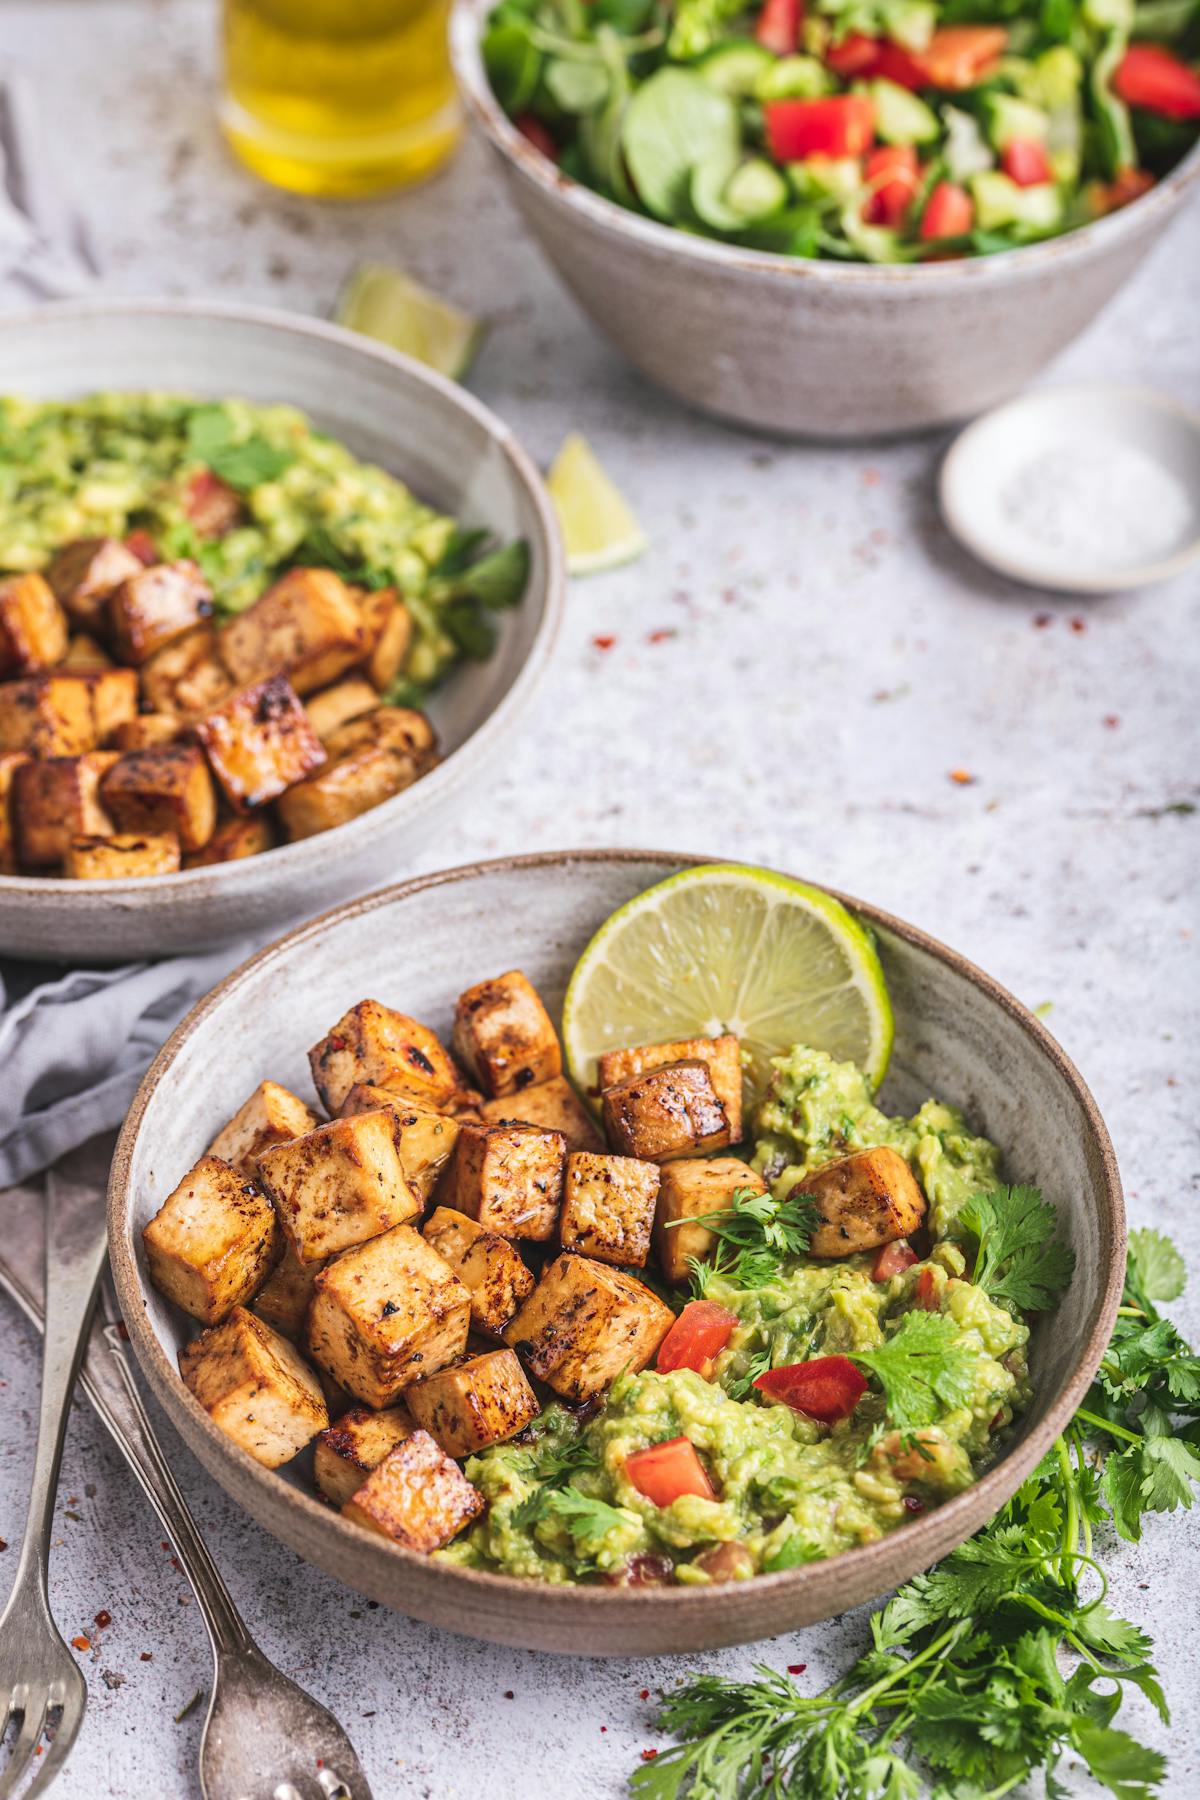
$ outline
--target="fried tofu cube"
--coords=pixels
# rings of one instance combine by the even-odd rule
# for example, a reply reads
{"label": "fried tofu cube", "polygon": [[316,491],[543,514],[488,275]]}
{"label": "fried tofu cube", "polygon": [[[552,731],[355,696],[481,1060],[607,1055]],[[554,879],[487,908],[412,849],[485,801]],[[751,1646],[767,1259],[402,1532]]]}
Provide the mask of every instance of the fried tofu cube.
{"label": "fried tofu cube", "polygon": [[354,1084],[371,1084],[438,1111],[459,1087],[459,1072],[435,1033],[423,1024],[368,998],[353,1006],[308,1054],[313,1081],[322,1102],[331,1114],[338,1114]]}
{"label": "fried tofu cube", "polygon": [[609,1142],[619,1153],[658,1162],[727,1146],[731,1140],[728,1117],[716,1093],[707,1062],[695,1059],[675,1063],[629,1077],[604,1092],[602,1099],[603,1122]]}
{"label": "fried tofu cube", "polygon": [[277,1468],[290,1460],[330,1423],[326,1401],[316,1376],[289,1342],[239,1305],[224,1322],[209,1328],[178,1352],[183,1381],[220,1430],[264,1467]]}
{"label": "fried tofu cube", "polygon": [[111,744],[119,753],[129,753],[159,747],[177,741],[185,728],[179,717],[170,714],[146,713],[118,725],[112,734]]}
{"label": "fried tofu cube", "polygon": [[409,1225],[399,1225],[334,1259],[317,1277],[308,1316],[307,1345],[315,1360],[361,1402],[379,1408],[388,1406],[416,1380],[458,1359],[465,1349],[470,1321],[470,1293],[436,1251]]}
{"label": "fried tofu cube", "polygon": [[319,1435],[314,1446],[314,1476],[318,1489],[327,1501],[339,1509],[347,1503],[388,1453],[413,1433],[414,1425],[406,1407],[402,1405],[376,1412],[360,1405],[354,1405]]}
{"label": "fried tofu cube", "polygon": [[213,1325],[226,1318],[235,1306],[246,1304],[261,1286],[283,1246],[274,1209],[258,1185],[221,1158],[208,1153],[200,1159],[143,1230],[143,1241],[150,1277],[159,1291],[204,1324]]}
{"label": "fried tofu cube", "polygon": [[325,1263],[302,1265],[290,1246],[285,1244],[283,1254],[270,1272],[254,1300],[252,1310],[272,1328],[291,1341],[299,1342],[303,1338],[309,1306],[316,1278]]}
{"label": "fried tofu cube", "polygon": [[109,624],[118,653],[125,662],[140,667],[154,653],[213,615],[212,591],[197,565],[187,558],[170,563],[154,564],[128,576],[112,593],[107,604]]}
{"label": "fried tofu cube", "polygon": [[499,1338],[525,1299],[532,1293],[536,1282],[513,1243],[446,1206],[438,1206],[422,1227],[426,1239],[471,1293],[471,1327],[489,1336]]}
{"label": "fried tofu cube", "polygon": [[376,709],[380,698],[368,680],[355,674],[310,696],[305,704],[305,709],[314,730],[323,741],[345,724]]}
{"label": "fried tofu cube", "polygon": [[86,683],[90,699],[97,743],[107,745],[120,727],[133,721],[137,716],[139,702],[137,672],[131,669],[114,667],[106,670],[77,672],[77,678]]}
{"label": "fried tofu cube", "polygon": [[706,1261],[718,1242],[708,1226],[691,1222],[699,1216],[728,1210],[738,1189],[749,1189],[757,1193],[766,1192],[764,1181],[748,1164],[734,1157],[718,1157],[710,1159],[678,1159],[662,1165],[654,1232],[654,1248],[661,1271],[669,1282],[683,1284],[690,1278],[690,1260]]}
{"label": "fried tofu cube", "polygon": [[319,1121],[307,1104],[283,1085],[264,1079],[212,1141],[207,1153],[243,1170],[250,1179],[257,1179],[257,1158],[266,1150],[300,1137],[317,1128]]}
{"label": "fried tofu cube", "polygon": [[296,568],[283,575],[255,603],[220,628],[218,653],[238,686],[251,685],[278,671],[288,676],[298,695],[320,690],[362,659],[368,645],[367,631],[351,593],[342,579],[330,570]]}
{"label": "fried tofu cube", "polygon": [[604,1391],[623,1370],[637,1373],[648,1365],[674,1321],[673,1311],[639,1280],[607,1265],[565,1252],[545,1268],[537,1287],[503,1334],[508,1345],[517,1351],[533,1375],[571,1403],[583,1402]]}
{"label": "fried tofu cube", "polygon": [[68,633],[66,618],[50,586],[40,574],[29,573],[0,577],[0,677],[30,675],[59,663],[67,651]]}
{"label": "fried tofu cube", "polygon": [[49,585],[72,621],[91,632],[105,625],[108,599],[123,581],[138,574],[143,566],[137,556],[118,540],[111,538],[90,538],[65,545],[53,558],[46,572]]}
{"label": "fried tofu cube", "polygon": [[110,669],[114,666],[108,654],[94,638],[85,634],[77,634],[70,638],[66,653],[57,666],[62,670],[72,670],[92,673]]}
{"label": "fried tofu cube", "polygon": [[422,1213],[423,1199],[404,1176],[399,1153],[400,1129],[392,1112],[383,1109],[320,1125],[301,1136],[258,1153],[259,1177],[275,1204],[286,1235],[301,1263],[312,1263],[343,1251]]}
{"label": "fried tofu cube", "polygon": [[184,852],[200,849],[210,840],[216,825],[216,794],[204,753],[196,744],[181,742],[119,756],[108,770],[100,787],[103,802],[122,832],[174,832]]}
{"label": "fried tofu cube", "polygon": [[78,757],[30,761],[16,771],[13,785],[12,808],[20,860],[32,868],[53,868],[64,861],[72,836],[109,835],[116,828],[102,798],[102,781],[117,759],[115,752],[93,751]]}
{"label": "fried tofu cube", "polygon": [[374,711],[346,722],[326,736],[327,765],[283,795],[278,810],[289,839],[294,841],[329,830],[376,807],[412,785],[437,762],[434,733],[426,715],[412,709],[379,707]]}
{"label": "fried tofu cube", "polygon": [[192,868],[239,860],[271,850],[275,844],[275,834],[269,818],[263,812],[219,820],[212,836],[202,849],[188,854],[185,858],[185,867]]}
{"label": "fried tofu cube", "polygon": [[412,618],[395,588],[385,588],[362,594],[359,605],[368,636],[369,651],[364,666],[369,681],[378,692],[383,693],[390,689],[401,672],[412,637]]}
{"label": "fried tofu cube", "polygon": [[807,1194],[815,1201],[818,1224],[811,1237],[809,1255],[820,1258],[838,1258],[877,1247],[911,1234],[923,1221],[926,1211],[926,1198],[904,1157],[888,1146],[859,1151],[807,1173],[792,1192]]}
{"label": "fried tofu cube", "polygon": [[142,878],[178,872],[181,866],[181,852],[178,838],[172,833],[156,834],[114,834],[110,836],[78,836],[70,839],[64,861],[64,876],[74,879],[123,879]]}
{"label": "fried tofu cube", "polygon": [[212,769],[234,809],[245,811],[274,799],[325,761],[325,753],[295,692],[285,677],[279,674],[238,692],[196,722],[194,729],[208,756]]}
{"label": "fried tofu cube", "polygon": [[16,845],[12,799],[12,790],[17,772],[31,760],[24,752],[5,752],[0,755],[0,873],[14,873],[17,867]]}
{"label": "fried tofu cube", "polygon": [[416,1430],[389,1453],[341,1510],[344,1517],[415,1552],[427,1554],[445,1545],[485,1508],[484,1498],[426,1431]]}
{"label": "fried tofu cube", "polygon": [[0,685],[0,752],[24,751],[35,757],[77,756],[97,747],[97,738],[91,696],[87,680],[76,675],[49,675]]}
{"label": "fried tofu cube", "polygon": [[520,1123],[539,1126],[561,1132],[570,1151],[603,1150],[604,1143],[591,1115],[565,1077],[559,1076],[523,1089],[518,1093],[483,1101],[479,1109],[481,1118],[489,1123]]}
{"label": "fried tofu cube", "polygon": [[493,1097],[514,1095],[529,1087],[562,1076],[561,1052],[555,1028],[538,994],[521,971],[514,971],[476,984],[458,996],[451,1047],[484,1092]]}
{"label": "fried tofu cube", "polygon": [[382,1088],[368,1084],[355,1084],[340,1109],[340,1116],[346,1118],[382,1108],[389,1109],[394,1115],[400,1134],[398,1141],[401,1166],[405,1176],[424,1202],[429,1199],[440,1174],[452,1153],[460,1130],[457,1121],[448,1115],[415,1104]]}
{"label": "fried tofu cube", "polygon": [[448,1455],[460,1459],[515,1436],[540,1414],[540,1405],[513,1350],[506,1348],[487,1351],[425,1377],[406,1391],[406,1401],[415,1423],[429,1432]]}
{"label": "fried tofu cube", "polygon": [[568,1156],[559,1234],[562,1247],[614,1265],[644,1266],[649,1253],[660,1182],[660,1170],[656,1164],[606,1153],[578,1152]]}
{"label": "fried tofu cube", "polygon": [[454,1153],[439,1190],[440,1201],[503,1236],[538,1241],[548,1241],[555,1234],[562,1202],[566,1155],[565,1141],[560,1133],[524,1125],[492,1126],[462,1123]]}
{"label": "fried tofu cube", "polygon": [[188,631],[153,653],[139,669],[141,690],[147,705],[156,713],[172,714],[182,718],[198,716],[224,703],[233,690],[233,682],[217,656],[217,638],[212,626],[201,626]]}
{"label": "fried tofu cube", "polygon": [[629,1077],[682,1061],[699,1060],[707,1063],[715,1092],[725,1109],[730,1129],[730,1142],[739,1143],[742,1133],[742,1101],[743,1087],[739,1039],[732,1033],[713,1038],[700,1038],[648,1045],[602,1053],[598,1060],[597,1077],[601,1091],[617,1085]]}

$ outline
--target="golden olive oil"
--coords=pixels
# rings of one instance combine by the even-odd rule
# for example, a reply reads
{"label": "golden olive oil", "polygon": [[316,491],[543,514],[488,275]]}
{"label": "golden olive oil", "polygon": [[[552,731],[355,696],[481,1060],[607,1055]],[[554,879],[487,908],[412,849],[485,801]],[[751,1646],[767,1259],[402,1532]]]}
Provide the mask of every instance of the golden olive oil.
{"label": "golden olive oil", "polygon": [[461,124],[447,48],[448,0],[224,0],[225,87],[221,103],[221,124],[232,147],[251,169],[276,185],[311,195],[354,197],[414,181],[432,172],[452,152]]}

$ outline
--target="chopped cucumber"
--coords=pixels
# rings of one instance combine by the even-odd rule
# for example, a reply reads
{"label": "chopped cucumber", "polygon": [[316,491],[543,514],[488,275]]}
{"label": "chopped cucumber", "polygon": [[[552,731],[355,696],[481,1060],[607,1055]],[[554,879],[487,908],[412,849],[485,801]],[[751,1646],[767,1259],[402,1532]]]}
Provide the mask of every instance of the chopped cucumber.
{"label": "chopped cucumber", "polygon": [[820,98],[832,92],[835,85],[829,73],[816,57],[796,54],[769,60],[769,65],[756,80],[753,90],[754,97],[760,101],[790,98]]}
{"label": "chopped cucumber", "polygon": [[774,66],[777,60],[769,50],[749,39],[735,39],[716,45],[693,63],[692,68],[709,86],[735,99],[747,98],[756,92],[758,83]]}
{"label": "chopped cucumber", "polygon": [[863,170],[857,158],[839,158],[811,157],[803,161],[787,164],[787,172],[797,197],[805,201],[834,201],[841,205],[848,203],[862,190]]}
{"label": "chopped cucumber", "polygon": [[994,148],[1001,152],[1015,140],[1029,140],[1044,144],[1049,133],[1050,117],[1042,108],[1008,93],[993,91],[984,94],[982,102],[987,135]]}
{"label": "chopped cucumber", "polygon": [[787,183],[779,170],[763,158],[754,158],[741,164],[730,177],[725,190],[726,203],[747,223],[757,222],[777,212],[786,204],[788,197]]}
{"label": "chopped cucumber", "polygon": [[932,108],[917,96],[899,85],[885,79],[877,79],[868,84],[867,90],[874,105],[876,134],[883,142],[893,145],[914,145],[932,142],[938,137],[940,129],[938,119]]}
{"label": "chopped cucumber", "polygon": [[946,135],[941,157],[951,181],[963,184],[973,175],[995,166],[995,157],[983,137],[979,124],[974,115],[949,105],[942,105],[941,116]]}
{"label": "chopped cucumber", "polygon": [[1012,225],[1024,225],[1039,231],[1052,231],[1062,222],[1063,210],[1062,198],[1057,186],[1048,183],[1022,187],[1000,172],[986,171],[972,177],[970,185],[976,208],[976,224],[982,230],[993,230]]}
{"label": "chopped cucumber", "polygon": [[717,231],[732,232],[739,230],[745,221],[728,203],[726,192],[732,172],[729,160],[722,156],[696,165],[691,172],[689,195],[693,210],[702,223]]}

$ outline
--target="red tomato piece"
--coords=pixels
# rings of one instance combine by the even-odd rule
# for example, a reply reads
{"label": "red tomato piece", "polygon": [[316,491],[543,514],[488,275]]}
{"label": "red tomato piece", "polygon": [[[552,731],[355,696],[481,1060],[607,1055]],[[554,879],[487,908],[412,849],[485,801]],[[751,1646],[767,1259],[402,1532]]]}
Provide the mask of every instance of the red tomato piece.
{"label": "red tomato piece", "polygon": [[870,72],[871,76],[885,78],[912,91],[929,85],[929,78],[919,56],[915,56],[896,43],[886,39],[880,41],[876,58]]}
{"label": "red tomato piece", "polygon": [[1013,139],[1005,147],[1001,156],[1001,166],[1004,173],[1018,186],[1025,187],[1049,183],[1054,180],[1053,171],[1044,145],[1036,139]]}
{"label": "red tomato piece", "polygon": [[736,1315],[712,1301],[696,1300],[686,1305],[665,1337],[657,1352],[656,1367],[661,1372],[682,1368],[690,1369],[710,1379],[715,1357],[725,1348],[737,1323]]}
{"label": "red tomato piece", "polygon": [[931,1268],[925,1267],[917,1278],[913,1295],[913,1305],[915,1309],[933,1312],[940,1310],[936,1278]]}
{"label": "red tomato piece", "polygon": [[533,114],[526,112],[516,117],[514,121],[517,129],[532,146],[553,162],[557,162],[559,154],[558,146],[546,126]]}
{"label": "red tomato piece", "polygon": [[792,54],[797,50],[803,14],[803,0],[766,0],[755,26],[755,39],[765,48],[780,56]]}
{"label": "red tomato piece", "polygon": [[1148,171],[1132,168],[1127,168],[1118,171],[1112,182],[1106,185],[1105,194],[1108,210],[1115,210],[1139,198],[1155,185],[1155,178]]}
{"label": "red tomato piece", "polygon": [[694,1446],[688,1438],[681,1436],[648,1447],[631,1455],[626,1462],[626,1473],[631,1484],[657,1507],[665,1507],[686,1494],[714,1500],[717,1496]]}
{"label": "red tomato piece", "polygon": [[1114,91],[1127,103],[1175,120],[1184,121],[1200,118],[1200,74],[1159,44],[1137,43],[1129,47],[1113,75]]}
{"label": "red tomato piece", "polygon": [[974,207],[970,196],[963,188],[948,182],[940,182],[933,189],[922,217],[919,234],[924,241],[961,236],[972,228],[974,217]]}
{"label": "red tomato piece", "polygon": [[200,536],[207,538],[219,538],[234,528],[242,518],[242,503],[236,491],[208,468],[196,471],[189,479],[184,498],[184,511]]}
{"label": "red tomato piece", "polygon": [[779,162],[799,161],[812,156],[839,158],[858,156],[870,147],[874,133],[874,107],[868,96],[846,95],[812,100],[781,100],[766,103],[763,109],[768,145],[773,156]]}
{"label": "red tomato piece", "polygon": [[889,1281],[893,1276],[916,1264],[920,1259],[905,1239],[899,1239],[883,1246],[877,1253],[872,1265],[871,1276],[875,1282]]}
{"label": "red tomato piece", "polygon": [[159,559],[157,547],[149,532],[141,528],[136,528],[127,534],[123,541],[126,548],[147,567],[157,563]]}
{"label": "red tomato piece", "polygon": [[971,25],[943,28],[936,31],[918,59],[929,85],[948,90],[965,90],[977,85],[1002,55],[1009,40],[1005,27]]}
{"label": "red tomato piece", "polygon": [[865,171],[869,192],[863,207],[863,217],[867,222],[896,228],[900,227],[917,190],[919,182],[919,170],[915,146],[880,146],[871,151],[866,160]]}
{"label": "red tomato piece", "polygon": [[825,54],[826,65],[836,74],[845,79],[873,73],[883,41],[852,32],[838,43],[830,46]]}
{"label": "red tomato piece", "polygon": [[778,1400],[822,1423],[832,1423],[850,1416],[868,1388],[866,1378],[854,1363],[846,1356],[832,1355],[767,1371],[752,1384],[771,1399]]}

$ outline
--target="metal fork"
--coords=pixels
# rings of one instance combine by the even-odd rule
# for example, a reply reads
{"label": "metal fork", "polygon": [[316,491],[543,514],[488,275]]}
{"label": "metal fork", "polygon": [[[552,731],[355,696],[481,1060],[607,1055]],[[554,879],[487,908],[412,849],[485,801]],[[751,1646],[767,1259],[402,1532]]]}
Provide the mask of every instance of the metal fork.
{"label": "metal fork", "polygon": [[[118,1326],[99,1317],[93,1322],[81,1384],[153,1506],[191,1584],[214,1651],[214,1688],[201,1743],[200,1776],[204,1800],[372,1800],[371,1791],[348,1736],[332,1714],[274,1666],[255,1643],[236,1608],[172,1474],[140,1396]],[[6,1244],[0,1256],[0,1283],[35,1325],[42,1325],[34,1259],[28,1251],[39,1229],[37,1196],[16,1189],[5,1196]],[[115,1305],[106,1290],[106,1304],[115,1316]]]}

